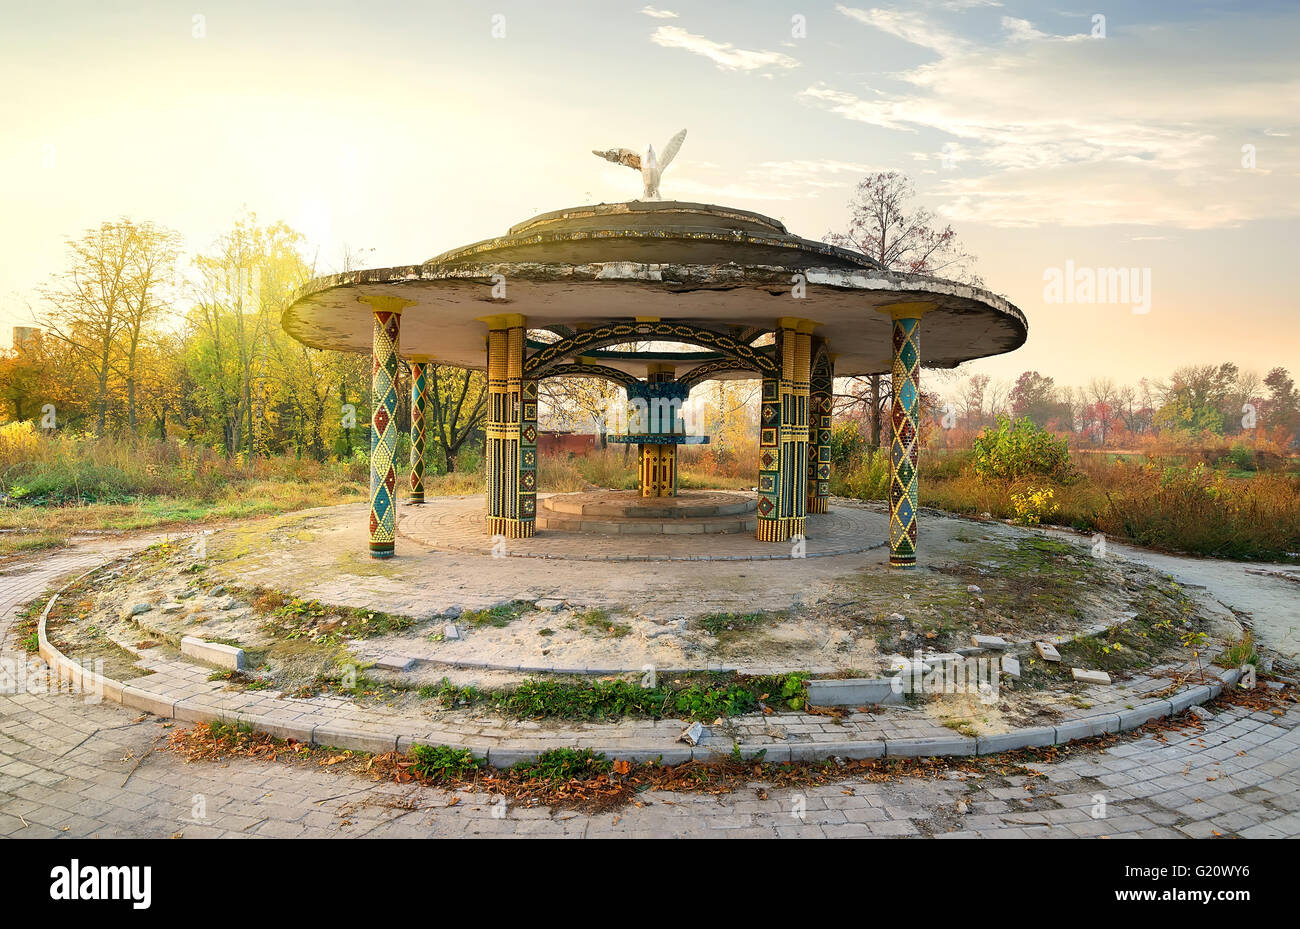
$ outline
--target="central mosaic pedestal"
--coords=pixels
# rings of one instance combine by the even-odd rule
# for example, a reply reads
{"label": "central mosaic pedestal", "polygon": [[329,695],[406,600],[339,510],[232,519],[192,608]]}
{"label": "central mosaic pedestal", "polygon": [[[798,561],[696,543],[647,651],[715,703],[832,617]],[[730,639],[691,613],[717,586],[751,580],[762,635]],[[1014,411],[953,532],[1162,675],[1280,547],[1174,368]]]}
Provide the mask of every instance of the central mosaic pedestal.
{"label": "central mosaic pedestal", "polygon": [[678,491],[677,496],[665,497],[643,496],[637,491],[599,491],[587,493],[556,494],[546,498],[538,507],[537,528],[555,531],[606,534],[671,534],[752,532],[756,527],[756,502],[750,495],[721,491]]}

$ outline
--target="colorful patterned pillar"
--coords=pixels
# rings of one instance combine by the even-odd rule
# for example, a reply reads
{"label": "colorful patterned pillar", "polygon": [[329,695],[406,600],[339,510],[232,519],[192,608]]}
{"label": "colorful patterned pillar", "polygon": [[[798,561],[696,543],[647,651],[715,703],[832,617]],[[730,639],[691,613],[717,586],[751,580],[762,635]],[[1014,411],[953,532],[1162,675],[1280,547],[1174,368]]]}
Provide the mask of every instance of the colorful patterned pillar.
{"label": "colorful patterned pillar", "polygon": [[760,415],[760,465],[757,536],[760,541],[785,541],[805,532],[807,502],[806,485],[808,465],[811,333],[816,324],[805,319],[779,319],[775,333],[775,351],[781,365],[779,378],[765,378],[762,383],[762,403]]}
{"label": "colorful patterned pillar", "polygon": [[411,385],[410,422],[410,494],[408,502],[414,504],[424,504],[424,484],[426,441],[426,408],[428,392],[427,379],[429,372],[429,364],[425,358],[413,358],[408,361]]}
{"label": "colorful patterned pillar", "polygon": [[[677,495],[677,445],[664,442],[647,442],[639,444],[640,462],[640,494],[644,497],[671,497]],[[641,427],[647,433],[673,434],[680,431],[679,424],[680,405],[674,405],[675,393],[648,390],[645,400],[647,404]],[[675,378],[674,365],[655,363],[648,367],[646,384],[672,384]],[[682,396],[686,396],[686,390],[681,390]]]}
{"label": "colorful patterned pillar", "polygon": [[526,330],[524,316],[512,314],[485,318],[488,328],[488,377],[489,407],[486,428],[486,451],[488,534],[516,538],[532,537],[535,533],[537,452],[537,381],[523,377]]}
{"label": "colorful patterned pillar", "polygon": [[807,509],[810,514],[823,514],[828,512],[830,491],[832,410],[833,406],[833,358],[826,352],[824,343],[819,343],[815,349],[810,384],[810,407],[811,411],[809,461],[807,476]]}
{"label": "colorful patterned pillar", "polygon": [[677,495],[677,475],[676,446],[672,444],[643,443],[639,445],[640,455],[640,495],[644,497],[671,497]]}
{"label": "colorful patterned pillar", "polygon": [[370,471],[369,551],[373,558],[393,557],[396,523],[395,454],[397,438],[396,418],[397,396],[397,373],[401,311],[414,302],[391,296],[364,296],[357,299],[372,306],[374,320],[372,348],[372,417]]}
{"label": "colorful patterned pillar", "polygon": [[918,433],[920,398],[919,374],[920,370],[919,326],[921,317],[929,306],[925,304],[905,304],[886,308],[893,318],[892,333],[893,355],[892,384],[893,389],[890,497],[890,563],[892,567],[908,569],[915,567],[917,550],[918,466]]}

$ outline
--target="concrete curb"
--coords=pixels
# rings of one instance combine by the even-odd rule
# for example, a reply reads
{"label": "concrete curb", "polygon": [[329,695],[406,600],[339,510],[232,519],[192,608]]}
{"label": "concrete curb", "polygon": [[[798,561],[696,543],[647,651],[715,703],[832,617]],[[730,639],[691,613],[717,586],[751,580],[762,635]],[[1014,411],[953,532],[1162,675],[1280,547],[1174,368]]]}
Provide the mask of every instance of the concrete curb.
{"label": "concrete curb", "polygon": [[[1037,727],[975,738],[955,735],[951,737],[773,744],[703,745],[686,748],[675,740],[657,743],[580,746],[576,735],[572,747],[587,747],[613,758],[647,762],[660,757],[666,765],[692,760],[715,761],[730,758],[736,749],[744,760],[762,759],[773,762],[900,757],[970,756],[1069,742],[1106,733],[1132,730],[1150,720],[1176,713],[1212,699],[1240,680],[1240,669],[1214,670],[1219,679],[1210,684],[1195,686],[1172,697],[1136,705],[1130,710],[1075,719],[1054,727]],[[310,744],[377,753],[408,749],[413,745],[449,744],[445,738],[420,732],[407,733],[385,728],[368,729],[323,716],[318,721],[297,717],[224,711],[205,706],[192,698],[180,699],[150,692],[140,681],[128,685],[88,670],[53,646],[46,635],[49,613],[64,590],[99,568],[93,568],[64,585],[47,603],[37,624],[39,655],[50,665],[51,675],[125,706],[185,722],[242,724],[275,737]],[[499,768],[534,759],[544,750],[501,746],[485,747],[467,742],[451,746],[469,749],[475,756]]]}
{"label": "concrete curb", "polygon": [[[544,665],[506,664],[484,660],[443,658],[400,654],[383,656],[368,655],[365,660],[408,659],[410,667],[447,668],[529,674],[554,674],[580,676],[643,675],[647,672],[643,666],[618,668],[604,667],[577,667]],[[811,668],[780,666],[756,669],[712,663],[706,663],[703,667],[655,668],[654,672],[658,677],[713,673],[735,673],[750,676],[807,673],[811,675],[827,675],[835,673],[837,669],[830,667]],[[391,668],[380,668],[394,674]]]}

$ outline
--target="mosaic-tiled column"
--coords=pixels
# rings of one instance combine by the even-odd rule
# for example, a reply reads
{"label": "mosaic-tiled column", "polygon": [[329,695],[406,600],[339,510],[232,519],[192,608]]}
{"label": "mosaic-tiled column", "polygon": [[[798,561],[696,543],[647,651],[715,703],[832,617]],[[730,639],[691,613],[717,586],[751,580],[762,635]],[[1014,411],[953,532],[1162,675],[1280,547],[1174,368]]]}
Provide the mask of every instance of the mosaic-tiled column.
{"label": "mosaic-tiled column", "polygon": [[807,509],[810,514],[823,514],[828,512],[830,491],[832,410],[833,404],[833,362],[830,355],[825,352],[824,347],[820,347],[815,353],[816,360],[813,365],[810,381],[810,416],[809,461],[807,475]]}
{"label": "mosaic-tiled column", "polygon": [[639,446],[640,454],[640,495],[644,497],[671,497],[677,495],[677,465],[676,446],[671,444],[643,443]]}
{"label": "mosaic-tiled column", "polygon": [[410,422],[410,494],[408,502],[415,504],[424,504],[424,489],[426,438],[426,409],[428,393],[427,379],[430,367],[425,358],[413,358],[408,361],[411,385]]}
{"label": "mosaic-tiled column", "polygon": [[[640,463],[640,494],[644,497],[671,497],[677,495],[677,446],[666,442],[647,442],[639,445]],[[668,394],[674,388],[668,388],[663,392],[647,391],[646,410],[641,427],[644,432],[653,434],[678,432],[678,415],[681,407],[673,403],[673,395]],[[646,384],[672,384],[674,380],[675,366],[655,363],[649,366]],[[682,399],[687,392],[682,388]]]}
{"label": "mosaic-tiled column", "polygon": [[532,537],[535,533],[537,454],[537,381],[523,377],[526,332],[524,316],[510,314],[488,318],[488,378],[489,406],[486,427],[486,453],[488,524],[488,534],[516,538]]}
{"label": "mosaic-tiled column", "polygon": [[775,333],[775,352],[781,366],[779,378],[763,378],[760,420],[760,460],[757,538],[762,541],[785,541],[805,532],[807,499],[806,480],[808,465],[810,366],[812,321],[782,318],[778,323]]}
{"label": "mosaic-tiled column", "polygon": [[401,312],[413,302],[390,296],[364,296],[357,299],[372,306],[373,314],[372,362],[372,409],[370,471],[369,550],[372,557],[387,558],[394,554],[396,522],[396,490],[395,455],[397,439],[396,415],[397,401],[397,371]]}
{"label": "mosaic-tiled column", "polygon": [[916,565],[917,543],[918,473],[918,430],[920,399],[919,371],[920,367],[919,324],[926,306],[906,305],[889,308],[893,319],[892,332],[893,355],[892,386],[893,391],[890,496],[890,565],[899,568],[912,568]]}

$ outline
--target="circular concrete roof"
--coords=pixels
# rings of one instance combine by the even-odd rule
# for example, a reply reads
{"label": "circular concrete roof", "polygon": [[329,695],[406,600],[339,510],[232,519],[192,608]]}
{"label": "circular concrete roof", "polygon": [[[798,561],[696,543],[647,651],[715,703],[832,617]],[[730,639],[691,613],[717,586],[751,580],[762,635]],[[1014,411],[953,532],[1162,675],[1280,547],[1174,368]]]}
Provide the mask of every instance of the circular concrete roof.
{"label": "circular concrete roof", "polygon": [[[388,294],[414,302],[402,314],[399,353],[472,369],[485,368],[485,317],[509,314],[525,315],[534,348],[600,323],[650,321],[688,324],[751,346],[786,316],[816,321],[815,335],[827,340],[838,376],[889,372],[892,366],[890,304],[929,303],[921,328],[922,364],[938,368],[1017,349],[1028,337],[1025,315],[1005,299],[978,288],[932,277],[891,272],[861,254],[791,235],[779,221],[751,212],[712,205],[671,201],[631,202],[580,207],[543,214],[511,228],[506,235],[443,253],[417,265],[349,272],[318,278],[303,286],[281,321],[288,334],[313,348],[370,352],[373,308],[357,298]],[[724,357],[707,348],[661,344],[674,341],[645,323],[626,339],[658,343],[649,352],[606,346],[581,350],[580,359],[643,377],[649,362],[674,363],[679,377],[694,365]],[[505,298],[493,299],[493,285],[505,279]],[[795,276],[802,275],[805,296],[795,298]],[[718,377],[754,377],[750,371],[732,371]]]}

